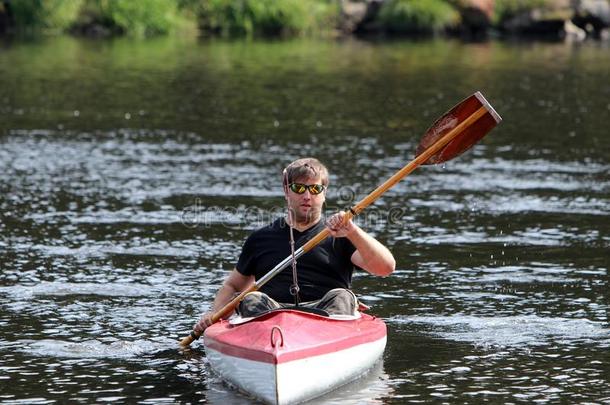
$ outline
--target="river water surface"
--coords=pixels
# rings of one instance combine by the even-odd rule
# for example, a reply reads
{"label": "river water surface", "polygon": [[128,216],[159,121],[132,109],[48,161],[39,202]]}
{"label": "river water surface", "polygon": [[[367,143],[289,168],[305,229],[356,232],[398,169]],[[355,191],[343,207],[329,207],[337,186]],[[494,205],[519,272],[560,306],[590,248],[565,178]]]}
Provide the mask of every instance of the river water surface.
{"label": "river water surface", "polygon": [[427,127],[442,113],[479,89],[505,120],[468,153],[441,166],[422,167],[389,192],[359,218],[359,224],[389,246],[398,261],[395,274],[383,279],[357,273],[353,289],[389,327],[389,342],[382,362],[366,377],[322,399],[320,403],[398,404],[423,402],[492,403],[610,402],[610,276],[610,137],[607,126],[610,116],[610,48],[604,43],[464,43],[453,41],[338,42],[294,41],[281,42],[109,41],[95,41],[55,38],[38,41],[3,43],[0,49],[0,404],[95,403],[250,403],[247,398],[227,387],[209,369],[202,344],[181,352],[176,344],[208,306],[250,231],[282,214],[281,169],[296,157],[312,155],[327,163],[332,174],[326,210],[329,214],[360,199],[408,162]]}

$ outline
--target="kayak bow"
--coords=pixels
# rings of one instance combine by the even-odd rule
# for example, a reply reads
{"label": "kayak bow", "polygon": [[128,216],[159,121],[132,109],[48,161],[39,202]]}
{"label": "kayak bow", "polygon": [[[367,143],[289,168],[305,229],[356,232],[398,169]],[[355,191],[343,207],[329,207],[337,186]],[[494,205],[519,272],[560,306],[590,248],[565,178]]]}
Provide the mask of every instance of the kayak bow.
{"label": "kayak bow", "polygon": [[381,319],[365,314],[348,319],[338,319],[292,310],[276,310],[244,323],[236,324],[223,320],[207,328],[204,334],[204,342],[210,366],[225,380],[251,396],[270,404],[287,404],[305,401],[322,395],[361,376],[374,366],[383,353],[386,343],[386,325]]}

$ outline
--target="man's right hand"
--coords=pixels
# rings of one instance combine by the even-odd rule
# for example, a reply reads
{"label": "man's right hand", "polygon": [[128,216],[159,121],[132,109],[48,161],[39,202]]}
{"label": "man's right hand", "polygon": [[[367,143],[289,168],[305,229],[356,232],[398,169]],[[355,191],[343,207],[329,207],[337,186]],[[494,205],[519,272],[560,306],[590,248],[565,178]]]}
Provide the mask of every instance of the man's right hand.
{"label": "man's right hand", "polygon": [[255,281],[254,276],[244,276],[235,269],[234,268],[224,282],[222,286],[216,295],[214,302],[209,311],[201,315],[200,319],[193,327],[193,332],[199,336],[202,335],[206,328],[213,324],[212,319],[213,313],[212,309],[220,309],[234,298],[236,294],[249,288]]}
{"label": "man's right hand", "polygon": [[211,326],[213,324],[212,319],[211,320],[213,314],[208,312],[203,314],[202,315],[200,319],[193,327],[194,332],[198,335],[201,336],[207,327]]}

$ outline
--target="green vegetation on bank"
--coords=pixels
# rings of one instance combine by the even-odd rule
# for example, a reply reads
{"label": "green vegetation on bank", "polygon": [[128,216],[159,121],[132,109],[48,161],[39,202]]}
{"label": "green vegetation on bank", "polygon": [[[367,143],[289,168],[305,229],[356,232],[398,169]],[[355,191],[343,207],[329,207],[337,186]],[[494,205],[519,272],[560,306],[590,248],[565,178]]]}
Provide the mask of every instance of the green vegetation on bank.
{"label": "green vegetation on bank", "polygon": [[60,32],[69,29],[77,19],[84,2],[84,0],[21,0],[17,1],[4,2],[3,8],[5,13],[9,13],[15,27],[22,30],[43,30],[56,31]]}
{"label": "green vegetation on bank", "polygon": [[[156,35],[166,35],[188,31],[204,35],[229,36],[287,36],[324,35],[341,30],[351,32],[362,20],[367,24],[363,31],[404,34],[419,33],[437,33],[455,29],[465,24],[463,10],[473,3],[463,0],[384,0],[379,8],[372,13],[370,4],[365,18],[361,12],[367,7],[363,0],[136,0],[0,0],[0,33],[69,33],[85,35],[126,35],[140,37]],[[494,0],[493,5],[493,16],[487,15],[493,25],[500,28],[504,22],[520,14],[537,8],[552,7],[557,0]]]}
{"label": "green vegetation on bank", "polygon": [[205,33],[226,36],[242,35],[251,36],[274,36],[314,34],[322,33],[336,26],[339,13],[339,3],[332,0],[209,0],[200,2],[197,7],[197,14],[199,18],[199,26]]}
{"label": "green vegetation on bank", "polygon": [[551,4],[552,0],[494,0],[494,22],[499,23],[513,17],[522,12],[525,12],[534,9],[547,6]]}
{"label": "green vegetation on bank", "polygon": [[102,35],[128,35],[141,37],[155,35],[164,35],[194,26],[195,16],[187,9],[193,2],[169,0],[16,0],[0,0],[0,14],[4,12],[8,27],[3,30],[19,33],[59,33],[66,32]]}
{"label": "green vegetation on bank", "polygon": [[387,0],[383,5],[379,13],[378,20],[381,25],[386,31],[402,33],[415,32],[437,32],[455,25],[459,24],[459,14],[457,10],[447,2],[443,0]]}
{"label": "green vegetation on bank", "polygon": [[139,37],[155,35],[162,35],[169,34],[179,29],[186,24],[186,19],[182,16],[175,1],[167,0],[140,0],[136,1],[120,0],[85,0],[78,20],[74,22],[73,28],[85,31],[90,27],[104,27],[114,33],[125,34]]}

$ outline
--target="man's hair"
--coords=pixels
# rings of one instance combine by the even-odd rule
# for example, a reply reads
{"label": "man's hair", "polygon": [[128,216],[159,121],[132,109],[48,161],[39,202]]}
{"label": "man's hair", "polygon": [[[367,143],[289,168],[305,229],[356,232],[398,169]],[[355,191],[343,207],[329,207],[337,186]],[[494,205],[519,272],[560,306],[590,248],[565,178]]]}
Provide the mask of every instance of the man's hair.
{"label": "man's hair", "polygon": [[286,184],[292,184],[295,180],[305,178],[315,178],[319,176],[323,185],[328,187],[329,181],[328,169],[317,159],[309,157],[310,158],[305,158],[299,159],[291,163],[285,168],[283,173]]}

